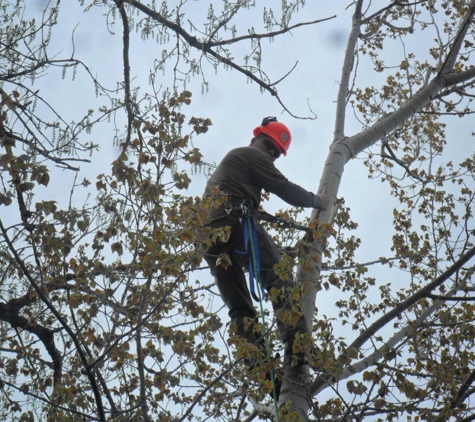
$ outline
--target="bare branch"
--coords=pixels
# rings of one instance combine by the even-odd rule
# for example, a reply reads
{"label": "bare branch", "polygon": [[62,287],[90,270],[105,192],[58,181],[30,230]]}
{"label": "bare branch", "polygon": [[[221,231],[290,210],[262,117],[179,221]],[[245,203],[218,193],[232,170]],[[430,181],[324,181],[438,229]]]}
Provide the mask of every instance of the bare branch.
{"label": "bare branch", "polygon": [[130,72],[129,47],[130,43],[129,36],[130,28],[129,30],[128,18],[122,0],[115,0],[115,2],[118,7],[123,25],[123,56],[124,78],[124,100],[127,113],[128,122],[127,127],[127,133],[124,148],[126,148],[130,143],[133,124],[133,113],[131,99]]}
{"label": "bare branch", "polygon": [[225,41],[215,42],[200,42],[196,37],[191,35],[179,25],[166,19],[159,13],[148,7],[136,0],[124,0],[124,3],[127,3],[137,8],[148,16],[171,30],[181,37],[192,47],[215,59],[218,63],[222,63],[236,70],[258,84],[262,88],[278,99],[278,101],[291,116],[295,117],[284,105],[277,93],[272,87],[285,78],[291,71],[274,83],[267,83],[252,72],[237,64],[233,61],[217,53],[213,48],[232,43],[246,39],[252,39],[271,38],[281,34],[286,33],[295,28],[302,26],[310,25],[332,19],[336,16],[310,22],[300,23],[282,30],[263,34],[251,34],[241,37],[233,38]]}
{"label": "bare branch", "polygon": [[276,81],[269,85],[272,86],[279,84],[282,80],[284,80],[297,66],[298,64],[298,60],[294,65],[286,74]]}
{"label": "bare branch", "polygon": [[226,18],[222,20],[210,34],[208,37],[209,43],[213,42],[212,41],[212,40],[219,31],[221,29],[229,23],[239,10],[241,7],[239,3],[235,3],[234,7]]}
{"label": "bare branch", "polygon": [[337,16],[335,15],[329,17],[321,19],[308,22],[304,22],[296,24],[278,31],[274,31],[263,34],[255,34],[255,33],[217,42],[210,42],[209,45],[213,47],[232,44],[242,40],[251,39],[253,40],[258,39],[272,38],[282,34],[288,33],[293,29],[304,26],[312,25],[334,19]]}
{"label": "bare branch", "polygon": [[349,82],[352,70],[353,70],[354,56],[358,38],[361,32],[361,11],[363,2],[362,0],[358,0],[355,9],[352,20],[352,29],[347,44],[342,71],[337,98],[336,117],[333,140],[345,138],[345,130],[346,108],[348,98],[349,88]]}

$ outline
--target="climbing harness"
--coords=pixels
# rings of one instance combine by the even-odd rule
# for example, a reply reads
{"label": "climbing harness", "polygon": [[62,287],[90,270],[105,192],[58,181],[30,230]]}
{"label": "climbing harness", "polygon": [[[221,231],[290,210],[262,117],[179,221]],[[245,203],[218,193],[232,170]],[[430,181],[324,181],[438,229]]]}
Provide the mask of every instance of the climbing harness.
{"label": "climbing harness", "polygon": [[[265,292],[260,275],[260,258],[258,245],[257,232],[255,225],[254,219],[248,207],[241,204],[244,232],[244,238],[245,248],[249,258],[249,278],[251,294],[254,299],[259,302],[262,320],[263,332],[266,353],[268,361],[271,361],[270,347],[267,332],[267,325],[265,319],[263,304],[263,300]],[[280,422],[280,416],[278,404],[275,373],[272,367],[270,371],[273,393],[273,398],[276,411],[276,418],[277,422]],[[256,280],[257,288],[257,296],[254,284],[254,279]]]}

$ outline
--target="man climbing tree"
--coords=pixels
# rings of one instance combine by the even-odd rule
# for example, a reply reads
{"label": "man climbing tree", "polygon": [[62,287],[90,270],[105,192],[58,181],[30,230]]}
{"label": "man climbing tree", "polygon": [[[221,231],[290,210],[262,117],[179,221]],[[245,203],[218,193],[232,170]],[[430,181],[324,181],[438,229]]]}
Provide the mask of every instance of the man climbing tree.
{"label": "man climbing tree", "polygon": [[[294,324],[289,323],[290,301],[290,292],[294,284],[290,273],[285,280],[274,273],[274,267],[279,261],[279,252],[275,243],[263,227],[258,222],[260,214],[259,208],[262,190],[275,194],[291,205],[326,210],[329,200],[326,195],[316,195],[291,182],[273,164],[282,154],[286,155],[291,142],[291,134],[288,128],[274,117],[265,117],[260,125],[254,129],[250,146],[235,148],[228,153],[218,166],[208,182],[203,197],[213,197],[215,201],[211,208],[209,226],[213,228],[230,227],[229,237],[224,241],[218,239],[206,252],[205,257],[216,280],[222,299],[228,308],[233,330],[238,337],[243,337],[250,343],[263,346],[262,334],[254,325],[256,313],[242,267],[249,269],[252,296],[257,298],[252,281],[256,268],[260,266],[260,274],[257,274],[257,289],[263,286],[271,296],[280,336],[285,346],[285,355],[289,364],[305,364],[303,355],[292,356],[292,347],[297,333],[304,334],[309,331],[303,316]],[[252,241],[253,235],[257,245],[252,252],[249,245]],[[249,228],[246,222],[246,215],[249,216]],[[255,366],[255,362],[249,360],[251,367]]]}
{"label": "man climbing tree", "polygon": [[[102,422],[267,421],[283,422],[405,420],[470,421],[475,413],[474,396],[475,167],[472,116],[475,112],[475,0],[378,1],[358,0],[346,4],[297,0],[271,2],[248,0],[212,2],[130,0],[59,2],[0,2],[0,95],[0,421],[98,421]],[[206,204],[216,204],[213,210],[201,208],[208,163],[216,160],[216,142],[228,143],[229,116],[242,114],[243,104],[250,112],[276,106],[290,117],[318,117],[317,122],[303,121],[298,130],[306,131],[306,147],[293,159],[315,190],[331,197],[326,212],[312,211],[309,221],[293,220],[316,228],[292,269],[284,256],[273,269],[282,280],[266,280],[267,267],[260,272],[276,307],[281,335],[300,321],[302,309],[312,335],[294,343],[293,352],[304,351],[310,365],[275,364],[282,387],[276,407],[258,395],[270,386],[262,377],[273,364],[265,357],[265,368],[257,366],[249,378],[261,377],[261,391],[244,388],[239,368],[220,339],[225,335],[219,316],[222,302],[194,245],[202,241],[204,224],[217,225],[205,231],[209,255],[217,239],[224,242],[211,258],[212,269],[230,277],[247,258],[234,253],[232,240],[243,231],[232,200],[239,187],[254,174],[274,165],[266,150],[287,151],[289,137],[265,146],[258,139],[239,162],[239,175],[225,184],[215,175]],[[235,336],[237,357],[260,359],[262,350]],[[249,199],[245,209],[257,219],[260,190],[283,190],[288,181],[255,187],[255,207]],[[285,271],[292,272],[296,286],[290,307],[272,281],[292,286]],[[289,230],[278,230],[278,244],[294,246],[302,237]],[[256,321],[257,336],[272,341],[279,330],[269,327],[267,337]],[[332,220],[336,197],[345,200]]]}

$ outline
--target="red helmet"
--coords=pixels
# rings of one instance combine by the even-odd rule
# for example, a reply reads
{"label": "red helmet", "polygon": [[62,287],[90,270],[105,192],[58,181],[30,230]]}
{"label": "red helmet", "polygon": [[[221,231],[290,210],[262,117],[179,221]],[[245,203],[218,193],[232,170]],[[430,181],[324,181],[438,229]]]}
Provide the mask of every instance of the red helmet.
{"label": "red helmet", "polygon": [[254,136],[256,136],[260,133],[263,133],[270,137],[285,156],[287,155],[287,151],[290,145],[291,141],[291,134],[288,128],[282,123],[278,122],[275,117],[267,117],[263,119],[261,126],[255,128],[253,132]]}

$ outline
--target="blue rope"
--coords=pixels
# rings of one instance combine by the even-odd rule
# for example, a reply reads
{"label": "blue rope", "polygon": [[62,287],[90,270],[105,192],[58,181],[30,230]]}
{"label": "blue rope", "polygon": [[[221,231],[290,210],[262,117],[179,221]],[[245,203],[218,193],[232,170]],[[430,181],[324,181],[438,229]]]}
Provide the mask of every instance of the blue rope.
{"label": "blue rope", "polygon": [[[261,297],[265,297],[265,292],[260,275],[260,262],[259,247],[252,247],[253,245],[258,246],[257,232],[253,218],[249,211],[242,211],[248,213],[244,216],[244,238],[245,250],[249,258],[249,282],[251,295],[256,302],[261,302]],[[255,278],[260,289],[259,296],[256,295],[255,282]]]}
{"label": "blue rope", "polygon": [[[260,274],[260,257],[258,245],[257,231],[256,229],[254,220],[250,211],[247,207],[242,206],[244,225],[244,238],[245,248],[249,258],[249,279],[251,295],[254,299],[260,303],[260,307],[262,320],[266,354],[269,361],[271,360],[269,340],[267,334],[267,325],[265,319],[263,304],[263,300],[265,293]],[[273,397],[276,411],[276,418],[277,422],[280,422],[280,414],[278,404],[275,382],[275,374],[272,367],[270,371],[271,377]],[[256,279],[258,286],[258,294],[256,296],[254,279]]]}

